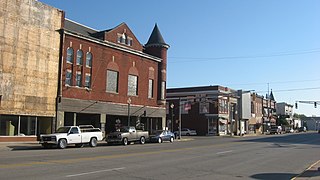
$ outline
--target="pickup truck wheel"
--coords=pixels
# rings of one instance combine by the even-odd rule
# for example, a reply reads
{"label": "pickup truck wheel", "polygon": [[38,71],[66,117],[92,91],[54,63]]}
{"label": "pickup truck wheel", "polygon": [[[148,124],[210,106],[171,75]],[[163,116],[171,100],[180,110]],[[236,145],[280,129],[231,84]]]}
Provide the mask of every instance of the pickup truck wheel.
{"label": "pickup truck wheel", "polygon": [[81,143],[77,144],[74,145],[78,148],[81,148],[85,145]]}
{"label": "pickup truck wheel", "polygon": [[158,143],[162,143],[162,138],[159,137],[158,139]]}
{"label": "pickup truck wheel", "polygon": [[59,149],[63,149],[67,147],[67,143],[66,139],[60,139],[58,142],[58,147]]}
{"label": "pickup truck wheel", "polygon": [[127,138],[123,138],[122,142],[124,146],[128,145],[128,139]]}
{"label": "pickup truck wheel", "polygon": [[142,136],[140,139],[140,144],[145,144],[145,137]]}
{"label": "pickup truck wheel", "polygon": [[93,137],[93,138],[90,139],[89,146],[92,147],[96,147],[97,145],[97,139]]}
{"label": "pickup truck wheel", "polygon": [[173,142],[174,141],[174,137],[170,137],[170,142]]}

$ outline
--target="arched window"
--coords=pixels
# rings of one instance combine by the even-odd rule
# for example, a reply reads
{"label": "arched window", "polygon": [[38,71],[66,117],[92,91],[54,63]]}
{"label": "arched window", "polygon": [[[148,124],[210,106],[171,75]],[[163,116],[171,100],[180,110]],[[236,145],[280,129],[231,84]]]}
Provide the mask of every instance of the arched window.
{"label": "arched window", "polygon": [[86,66],[88,67],[92,67],[92,53],[88,52],[86,54]]}
{"label": "arched window", "polygon": [[77,53],[77,57],[76,61],[77,65],[83,65],[83,54],[82,50],[78,50]]}
{"label": "arched window", "polygon": [[73,48],[69,47],[67,50],[67,56],[66,60],[67,58],[67,63],[71,63],[72,65],[73,61],[73,57],[74,53]]}

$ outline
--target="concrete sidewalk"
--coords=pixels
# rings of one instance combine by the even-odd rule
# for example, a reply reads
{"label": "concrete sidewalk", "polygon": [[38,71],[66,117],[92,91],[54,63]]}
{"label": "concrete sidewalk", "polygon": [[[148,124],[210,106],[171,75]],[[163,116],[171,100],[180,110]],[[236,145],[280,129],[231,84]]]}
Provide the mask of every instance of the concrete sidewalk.
{"label": "concrete sidewalk", "polygon": [[20,150],[24,150],[33,149],[42,148],[40,144],[39,145],[38,141],[26,141],[24,142],[0,142],[0,151],[5,151]]}

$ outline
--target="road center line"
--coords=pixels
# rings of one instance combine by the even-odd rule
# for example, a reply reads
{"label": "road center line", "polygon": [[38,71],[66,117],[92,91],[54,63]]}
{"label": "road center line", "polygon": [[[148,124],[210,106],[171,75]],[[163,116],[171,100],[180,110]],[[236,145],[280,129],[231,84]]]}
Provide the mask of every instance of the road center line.
{"label": "road center line", "polygon": [[67,177],[72,177],[85,175],[97,173],[103,172],[107,172],[121,170],[125,169],[125,167],[120,167],[122,168],[118,168],[108,169],[102,170],[89,172],[76,174],[70,175],[65,176]]}
{"label": "road center line", "polygon": [[230,151],[217,152],[216,154],[223,154],[233,152],[232,150],[228,150]]}

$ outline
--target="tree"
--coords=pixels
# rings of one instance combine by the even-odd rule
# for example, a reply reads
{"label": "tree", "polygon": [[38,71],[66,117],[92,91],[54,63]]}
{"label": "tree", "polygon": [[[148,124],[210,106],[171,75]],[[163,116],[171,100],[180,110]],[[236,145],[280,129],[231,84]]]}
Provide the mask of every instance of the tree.
{"label": "tree", "polygon": [[301,119],[306,117],[308,117],[303,114],[300,114],[294,113],[293,117],[299,119]]}
{"label": "tree", "polygon": [[283,125],[288,126],[289,125],[288,121],[287,121],[285,116],[280,116],[277,120],[277,125],[279,126]]}

